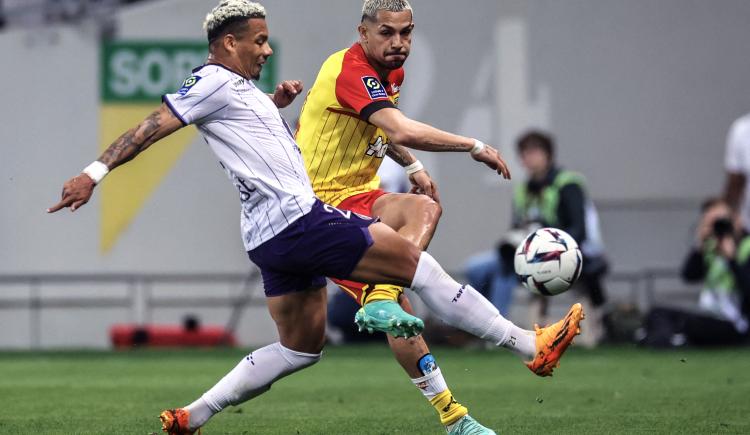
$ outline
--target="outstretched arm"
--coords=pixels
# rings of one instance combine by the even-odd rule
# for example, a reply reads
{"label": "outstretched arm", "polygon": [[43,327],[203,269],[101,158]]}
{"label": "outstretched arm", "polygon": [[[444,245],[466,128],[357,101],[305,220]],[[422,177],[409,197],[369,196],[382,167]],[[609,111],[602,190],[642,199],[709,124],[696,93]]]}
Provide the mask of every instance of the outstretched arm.
{"label": "outstretched arm", "polygon": [[436,152],[470,152],[475,160],[484,163],[507,179],[510,179],[510,173],[507,165],[496,149],[473,139],[446,132],[417,121],[412,120],[403,115],[399,109],[387,107],[376,111],[369,116],[368,121],[383,130],[392,141],[407,147],[420,150]]}
{"label": "outstretched arm", "polygon": [[[104,151],[97,161],[104,171],[109,171],[133,159],[152,144],[176,131],[184,125],[166,105],[162,105],[139,124],[122,135]],[[63,186],[62,199],[55,205],[47,209],[47,213],[53,213],[63,208],[69,207],[72,212],[89,201],[97,182],[88,173],[82,173],[68,180]]]}
{"label": "outstretched arm", "polygon": [[131,129],[122,135],[112,144],[103,153],[98,160],[106,165],[111,170],[133,159],[152,144],[176,131],[184,125],[165,104],[162,104],[157,110],[152,113],[137,126]]}

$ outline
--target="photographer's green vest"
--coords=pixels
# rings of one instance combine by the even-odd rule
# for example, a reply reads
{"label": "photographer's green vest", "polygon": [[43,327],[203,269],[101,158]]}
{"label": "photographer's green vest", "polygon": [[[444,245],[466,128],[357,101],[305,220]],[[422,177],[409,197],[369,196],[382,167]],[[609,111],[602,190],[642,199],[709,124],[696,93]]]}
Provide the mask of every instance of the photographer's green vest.
{"label": "photographer's green vest", "polygon": [[[703,257],[706,270],[706,274],[704,284],[704,289],[709,289],[718,293],[731,294],[737,291],[737,283],[728,263],[724,257],[716,254],[717,240],[713,237],[706,240],[703,247]],[[745,236],[740,240],[735,258],[736,263],[741,266],[745,265],[750,258],[750,236]]]}
{"label": "photographer's green vest", "polygon": [[546,226],[559,227],[558,211],[560,200],[560,193],[562,188],[570,184],[577,184],[585,194],[585,180],[582,175],[572,171],[560,170],[555,177],[552,183],[542,189],[539,195],[533,195],[529,193],[528,184],[524,183],[517,185],[514,194],[514,206],[513,210],[516,222],[541,222]]}
{"label": "photographer's green vest", "polygon": [[558,170],[550,184],[542,188],[538,195],[529,192],[528,183],[517,185],[514,194],[514,205],[513,210],[515,223],[524,225],[533,222],[541,223],[546,226],[559,227],[560,223],[558,213],[563,188],[572,184],[579,186],[584,196],[584,212],[586,240],[578,241],[585,258],[584,265],[584,273],[591,274],[605,273],[607,265],[604,253],[604,247],[601,236],[598,214],[592,202],[586,194],[585,179],[581,174],[572,171]]}

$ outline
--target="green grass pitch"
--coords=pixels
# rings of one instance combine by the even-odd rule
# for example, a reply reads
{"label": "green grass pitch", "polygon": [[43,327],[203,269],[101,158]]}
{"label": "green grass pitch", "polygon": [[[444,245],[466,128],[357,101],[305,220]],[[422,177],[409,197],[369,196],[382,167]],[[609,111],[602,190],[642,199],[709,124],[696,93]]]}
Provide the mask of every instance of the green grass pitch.
{"label": "green grass pitch", "polygon": [[[536,378],[509,352],[436,348],[432,349],[456,398],[468,406],[474,418],[504,434],[610,434],[628,433],[750,433],[750,349],[686,350],[658,352],[628,347],[593,350],[570,349],[553,378]],[[110,352],[0,353],[0,434],[149,434],[159,432],[158,413],[162,408],[181,406],[198,396],[235,365],[245,352],[234,350],[188,350],[146,351]],[[277,383],[272,390],[254,401],[229,409],[212,419],[204,429],[204,434],[444,434],[435,413],[397,365],[386,346],[328,348],[321,363]]]}

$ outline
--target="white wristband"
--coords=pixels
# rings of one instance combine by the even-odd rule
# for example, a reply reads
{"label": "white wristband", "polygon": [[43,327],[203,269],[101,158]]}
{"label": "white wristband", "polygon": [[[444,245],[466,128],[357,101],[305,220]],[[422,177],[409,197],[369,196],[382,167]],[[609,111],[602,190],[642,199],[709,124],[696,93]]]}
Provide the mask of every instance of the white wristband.
{"label": "white wristband", "polygon": [[475,139],[474,140],[474,145],[470,152],[472,155],[476,155],[482,152],[486,146],[482,141]]}
{"label": "white wristband", "polygon": [[407,174],[407,175],[411,175],[415,173],[424,169],[424,167],[422,163],[418,160],[415,161],[415,162],[405,167],[404,168]]}
{"label": "white wristband", "polygon": [[82,172],[90,177],[96,184],[100,183],[103,178],[109,173],[109,169],[103,162],[95,161],[87,166]]}

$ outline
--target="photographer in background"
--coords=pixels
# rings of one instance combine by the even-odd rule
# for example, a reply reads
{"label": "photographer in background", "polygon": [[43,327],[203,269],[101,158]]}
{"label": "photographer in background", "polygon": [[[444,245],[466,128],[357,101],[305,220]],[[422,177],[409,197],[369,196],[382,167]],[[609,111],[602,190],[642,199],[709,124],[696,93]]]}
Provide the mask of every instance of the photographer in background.
{"label": "photographer in background", "polygon": [[[515,187],[513,202],[513,230],[504,235],[493,251],[481,253],[471,257],[464,266],[464,272],[471,285],[478,289],[505,315],[509,314],[513,290],[519,284],[514,272],[513,261],[516,248],[530,232],[543,227],[556,227],[566,232],[578,241],[584,256],[582,273],[576,287],[587,296],[586,319],[587,324],[577,342],[588,347],[595,346],[606,334],[603,324],[603,306],[605,302],[605,293],[602,281],[608,267],[601,238],[597,213],[587,193],[584,177],[580,174],[560,168],[555,161],[555,146],[553,138],[547,133],[539,130],[531,130],[517,138],[517,151],[529,178]],[[543,296],[533,296],[531,311],[532,323],[547,324],[548,300]]]}
{"label": "photographer in background", "polygon": [[[588,347],[594,346],[606,335],[603,323],[603,308],[606,298],[602,281],[608,267],[600,232],[598,216],[593,204],[588,196],[584,176],[578,173],[561,168],[556,164],[554,139],[547,132],[532,130],[517,138],[517,151],[528,177],[526,182],[517,184],[514,192],[513,209],[513,228],[529,228],[534,225],[558,228],[566,232],[578,242],[583,255],[583,266],[580,278],[575,287],[588,297],[585,306],[587,324],[577,342]],[[532,314],[539,324],[545,324],[548,313],[546,297],[540,296],[533,302]]]}
{"label": "photographer in background", "polygon": [[697,310],[682,310],[671,308],[655,308],[647,315],[645,336],[640,343],[660,347],[690,344],[697,345],[718,345],[739,344],[747,339],[749,327],[748,320],[750,297],[750,237],[733,221],[731,208],[723,199],[710,198],[701,206],[702,216],[696,232],[696,242],[683,263],[682,276],[687,282],[704,282],[700,295]]}

